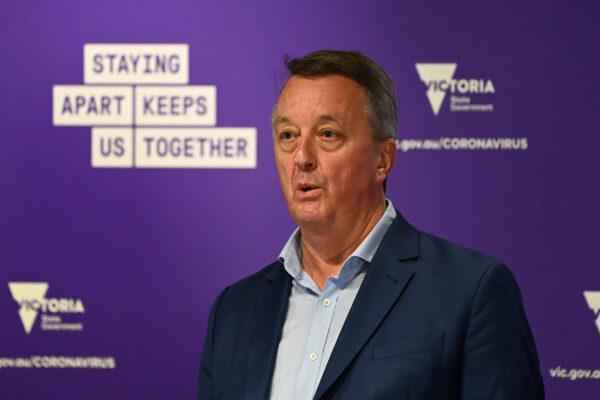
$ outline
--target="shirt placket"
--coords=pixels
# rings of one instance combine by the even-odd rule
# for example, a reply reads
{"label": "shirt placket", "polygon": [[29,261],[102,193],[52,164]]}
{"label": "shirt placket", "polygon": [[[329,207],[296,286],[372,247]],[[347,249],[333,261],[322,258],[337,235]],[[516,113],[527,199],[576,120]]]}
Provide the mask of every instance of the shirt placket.
{"label": "shirt placket", "polygon": [[329,332],[340,290],[331,280],[328,280],[320,294],[314,293],[316,300],[316,308],[314,316],[311,321],[309,332],[306,342],[304,354],[302,354],[302,362],[300,368],[295,394],[296,400],[304,400],[311,399],[316,387],[320,369],[325,367],[321,365],[323,361],[323,353]]}

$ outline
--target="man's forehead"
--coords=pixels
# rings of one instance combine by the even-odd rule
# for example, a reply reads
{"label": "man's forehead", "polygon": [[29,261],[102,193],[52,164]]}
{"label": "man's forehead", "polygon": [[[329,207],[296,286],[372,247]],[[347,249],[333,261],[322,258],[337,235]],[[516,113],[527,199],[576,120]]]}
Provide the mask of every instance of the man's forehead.
{"label": "man's forehead", "polygon": [[293,76],[288,79],[281,92],[274,110],[273,123],[289,122],[290,117],[288,113],[296,111],[306,112],[310,111],[316,113],[314,117],[326,121],[334,121],[342,119],[344,115],[353,104],[361,107],[366,105],[366,96],[364,88],[358,83],[342,75],[325,75],[314,77]]}
{"label": "man's forehead", "polygon": [[280,96],[285,93],[294,93],[301,90],[332,90],[359,91],[364,92],[365,88],[359,83],[343,75],[337,74],[329,74],[325,75],[309,76],[292,75],[285,83],[281,91]]}

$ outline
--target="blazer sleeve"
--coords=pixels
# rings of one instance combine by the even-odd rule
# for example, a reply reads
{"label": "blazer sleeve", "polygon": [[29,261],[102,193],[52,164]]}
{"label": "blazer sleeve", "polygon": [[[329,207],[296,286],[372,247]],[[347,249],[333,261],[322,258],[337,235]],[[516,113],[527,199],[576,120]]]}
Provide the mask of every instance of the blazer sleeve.
{"label": "blazer sleeve", "polygon": [[544,399],[544,390],[535,343],[524,310],[520,291],[513,275],[507,267],[501,264],[492,264],[482,278],[474,297],[463,352],[463,361],[461,381],[461,399],[466,400],[484,399],[491,400]]}
{"label": "blazer sleeve", "polygon": [[209,315],[205,339],[201,357],[197,395],[197,400],[208,400],[219,399],[221,395],[215,384],[213,376],[213,357],[214,343],[215,321],[219,306],[224,295],[227,290],[227,288],[222,291],[213,304]]}

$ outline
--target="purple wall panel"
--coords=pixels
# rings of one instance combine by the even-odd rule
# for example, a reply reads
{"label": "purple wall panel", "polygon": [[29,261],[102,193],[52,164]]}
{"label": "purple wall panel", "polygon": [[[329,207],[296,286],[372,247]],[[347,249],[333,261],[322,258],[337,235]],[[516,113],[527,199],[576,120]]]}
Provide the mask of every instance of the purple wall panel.
{"label": "purple wall panel", "polygon": [[[548,399],[596,399],[600,394],[600,322],[582,292],[600,292],[600,247],[597,235],[600,225],[600,167],[598,130],[600,9],[596,2],[572,3],[546,2],[506,5],[474,3],[368,2],[211,2],[104,2],[93,4],[66,2],[13,3],[3,5],[0,19],[3,35],[0,52],[0,398],[12,399],[194,398],[198,364],[209,307],[220,289],[273,261],[294,226],[279,191],[272,153],[270,114],[284,75],[282,55],[299,55],[321,48],[354,49],[370,55],[389,71],[397,85],[400,140],[430,140],[450,146],[452,138],[526,138],[527,150],[400,150],[387,193],[408,220],[421,229],[493,255],[509,264],[517,277],[538,346]],[[215,85],[218,127],[256,127],[256,168],[92,168],[90,158],[92,124],[70,127],[53,124],[53,85],[84,85],[84,46],[88,43],[181,43],[189,45],[189,85]],[[492,80],[495,93],[455,93],[477,103],[493,103],[492,112],[451,111],[449,90],[437,115],[432,110],[415,63],[456,63],[454,78]],[[46,317],[59,316],[64,324],[81,324],[82,330],[43,330],[40,309],[28,334],[8,282],[47,282],[46,298],[81,300],[85,313],[46,312]],[[45,356],[114,358],[116,368],[49,368],[52,359]],[[583,371],[578,379],[553,377],[550,371],[558,367]],[[16,367],[17,357],[33,365]]]}

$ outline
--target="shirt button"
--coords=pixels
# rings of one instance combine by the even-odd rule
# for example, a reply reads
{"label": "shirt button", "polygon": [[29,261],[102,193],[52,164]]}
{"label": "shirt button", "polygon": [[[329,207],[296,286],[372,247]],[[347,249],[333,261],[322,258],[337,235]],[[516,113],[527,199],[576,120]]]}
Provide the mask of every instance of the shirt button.
{"label": "shirt button", "polygon": [[309,356],[310,360],[315,361],[317,358],[317,353],[315,352],[313,352],[309,354]]}
{"label": "shirt button", "polygon": [[323,300],[323,306],[326,307],[330,306],[331,302],[332,301],[328,298],[327,298]]}

